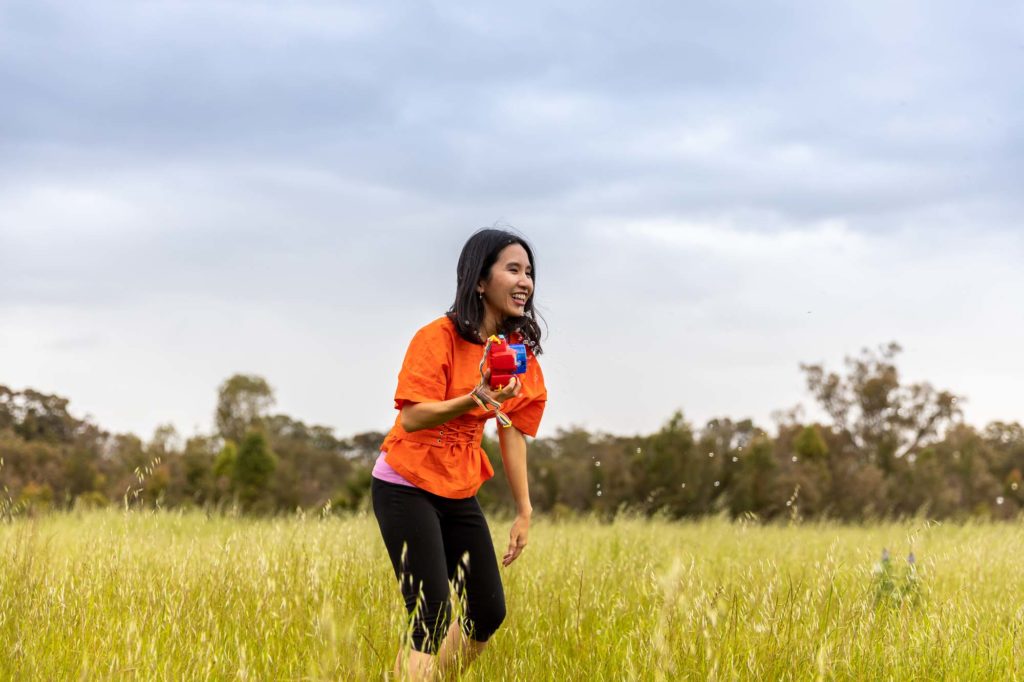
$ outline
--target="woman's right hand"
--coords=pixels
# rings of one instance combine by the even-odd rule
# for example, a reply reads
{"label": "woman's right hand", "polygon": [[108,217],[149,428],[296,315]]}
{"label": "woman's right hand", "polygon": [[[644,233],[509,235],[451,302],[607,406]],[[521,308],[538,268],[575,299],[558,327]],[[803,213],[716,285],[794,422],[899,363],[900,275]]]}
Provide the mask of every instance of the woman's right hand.
{"label": "woman's right hand", "polygon": [[490,389],[490,382],[491,372],[488,368],[484,373],[484,380],[477,386],[475,390],[479,395],[488,397],[500,404],[509,399],[518,396],[522,389],[522,384],[518,376],[513,375],[509,383],[500,389]]}

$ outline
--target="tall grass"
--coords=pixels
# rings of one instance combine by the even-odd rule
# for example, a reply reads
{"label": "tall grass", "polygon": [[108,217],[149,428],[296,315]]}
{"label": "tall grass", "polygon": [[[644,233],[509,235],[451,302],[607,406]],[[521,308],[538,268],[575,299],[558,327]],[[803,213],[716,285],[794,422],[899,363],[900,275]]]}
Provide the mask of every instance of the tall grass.
{"label": "tall grass", "polygon": [[[768,526],[715,519],[688,523],[622,518],[614,522],[536,520],[524,556],[503,572],[510,616],[465,680],[887,679],[1009,679],[1023,677],[1022,528],[1006,524],[937,525],[919,522],[858,527],[823,524]],[[108,510],[16,520],[0,527],[0,679],[33,680],[117,679],[304,680],[380,680],[389,672],[405,620],[398,590],[372,516],[256,520],[185,513]],[[506,544],[507,522],[491,520],[499,552]],[[884,547],[892,553],[891,563],[883,568],[879,558]],[[917,558],[913,569],[904,559],[911,550]]]}

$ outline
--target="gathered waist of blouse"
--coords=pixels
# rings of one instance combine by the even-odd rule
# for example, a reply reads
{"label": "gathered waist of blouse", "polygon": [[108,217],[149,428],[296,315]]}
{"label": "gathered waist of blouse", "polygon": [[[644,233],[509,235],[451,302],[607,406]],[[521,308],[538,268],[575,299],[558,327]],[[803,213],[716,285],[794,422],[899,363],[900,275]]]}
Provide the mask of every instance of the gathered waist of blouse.
{"label": "gathered waist of blouse", "polygon": [[481,484],[493,476],[493,469],[482,447],[482,438],[487,419],[473,414],[466,414],[438,426],[409,433],[402,429],[399,416],[394,426],[385,439],[381,449],[387,453],[385,460],[397,473],[415,486],[440,496],[455,499],[469,498],[475,495]]}
{"label": "gathered waist of blouse", "polygon": [[403,432],[396,435],[403,440],[435,446],[468,445],[480,445],[487,420],[467,415],[446,422],[437,427],[410,432]]}

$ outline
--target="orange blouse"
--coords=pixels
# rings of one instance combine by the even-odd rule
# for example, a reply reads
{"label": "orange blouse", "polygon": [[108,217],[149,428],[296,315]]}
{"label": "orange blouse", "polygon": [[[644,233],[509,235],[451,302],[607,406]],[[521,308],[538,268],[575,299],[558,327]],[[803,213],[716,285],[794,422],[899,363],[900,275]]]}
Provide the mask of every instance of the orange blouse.
{"label": "orange blouse", "polygon": [[[436,495],[456,499],[472,497],[483,483],[495,474],[481,443],[485,422],[495,414],[474,406],[472,410],[439,426],[410,433],[402,429],[400,413],[381,447],[388,465],[411,483]],[[479,364],[485,347],[467,341],[460,337],[453,322],[446,317],[441,317],[419,330],[411,341],[400,371],[394,401],[395,409],[400,411],[406,403],[443,401],[467,395],[480,383]],[[535,437],[545,408],[547,394],[540,366],[528,347],[527,372],[520,376],[522,387],[519,395],[504,402],[502,408],[519,432]],[[520,339],[513,337],[510,343],[521,343]]]}

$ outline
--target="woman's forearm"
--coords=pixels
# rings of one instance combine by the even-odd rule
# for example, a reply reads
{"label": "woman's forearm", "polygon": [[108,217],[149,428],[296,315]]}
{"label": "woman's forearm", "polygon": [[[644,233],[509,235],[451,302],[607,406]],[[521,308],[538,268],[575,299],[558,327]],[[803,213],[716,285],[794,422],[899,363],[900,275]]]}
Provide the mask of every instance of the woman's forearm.
{"label": "woman's forearm", "polygon": [[522,385],[518,380],[500,389],[488,389],[485,379],[472,393],[448,400],[406,404],[400,412],[401,426],[408,433],[437,426],[462,415],[483,404],[474,399],[474,394],[481,400],[496,406],[520,394]]}
{"label": "woman's forearm", "polygon": [[444,401],[405,404],[401,411],[401,425],[404,430],[409,433],[438,426],[473,409],[476,405],[471,396],[467,395]]}
{"label": "woman's forearm", "polygon": [[505,471],[516,504],[517,514],[528,517],[532,515],[532,506],[529,493],[527,469],[527,445],[525,436],[513,426],[506,428],[498,428],[499,439]]}

